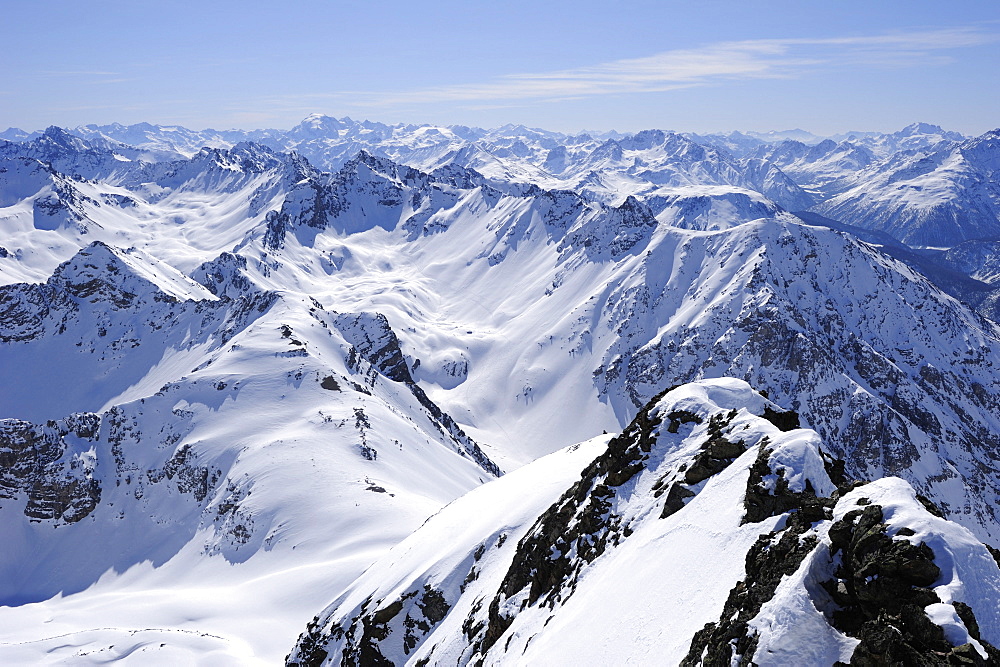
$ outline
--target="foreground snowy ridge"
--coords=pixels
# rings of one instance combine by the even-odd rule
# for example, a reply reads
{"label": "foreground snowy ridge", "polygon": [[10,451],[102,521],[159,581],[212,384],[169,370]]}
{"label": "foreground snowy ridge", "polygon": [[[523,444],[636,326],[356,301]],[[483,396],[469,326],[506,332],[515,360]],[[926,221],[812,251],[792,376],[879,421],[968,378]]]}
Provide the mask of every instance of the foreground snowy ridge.
{"label": "foreground snowy ridge", "polygon": [[653,400],[619,437],[582,443],[534,462],[453,502],[369,569],[302,634],[288,665],[345,664],[708,664],[817,665],[879,656],[904,664],[998,660],[1000,636],[1000,568],[992,553],[966,530],[935,515],[936,510],[898,478],[848,483],[841,464],[822,451],[818,436],[740,381],[721,379],[682,385]]}

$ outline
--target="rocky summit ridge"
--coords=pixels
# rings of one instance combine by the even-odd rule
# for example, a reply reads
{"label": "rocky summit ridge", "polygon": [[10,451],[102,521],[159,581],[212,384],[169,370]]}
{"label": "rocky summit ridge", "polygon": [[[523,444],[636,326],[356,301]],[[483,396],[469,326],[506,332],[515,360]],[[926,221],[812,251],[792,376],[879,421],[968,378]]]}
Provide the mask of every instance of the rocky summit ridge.
{"label": "rocky summit ridge", "polygon": [[[738,380],[710,380],[679,386],[653,399],[618,437],[586,443],[545,457],[451,504],[378,562],[306,628],[287,665],[345,664],[494,664],[578,661],[689,664],[864,664],[886,658],[893,664],[983,664],[998,660],[1000,568],[992,553],[966,530],[939,517],[941,512],[900,478],[854,481],[843,475],[843,462],[829,456],[815,432],[797,427],[797,415],[781,410]],[[500,496],[519,498],[510,506],[495,505]],[[549,483],[557,467],[563,483]]]}

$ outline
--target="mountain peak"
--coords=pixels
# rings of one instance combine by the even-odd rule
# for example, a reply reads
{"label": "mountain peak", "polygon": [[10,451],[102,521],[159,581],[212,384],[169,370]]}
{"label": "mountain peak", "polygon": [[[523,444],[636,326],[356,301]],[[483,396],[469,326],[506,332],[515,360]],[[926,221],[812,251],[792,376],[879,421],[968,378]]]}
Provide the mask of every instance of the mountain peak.
{"label": "mountain peak", "polygon": [[647,150],[657,145],[662,145],[666,140],[666,135],[663,130],[653,129],[648,129],[639,132],[631,137],[631,148],[638,150]]}
{"label": "mountain peak", "polygon": [[66,130],[58,126],[53,125],[46,128],[42,136],[35,140],[38,143],[59,148],[64,150],[81,152],[92,148],[86,141],[70,133]]}
{"label": "mountain peak", "polygon": [[350,124],[354,124],[347,117],[343,121],[335,118],[318,113],[314,113],[309,115],[293,128],[290,132],[293,136],[304,137],[326,137],[330,136],[334,137],[338,136],[340,130],[345,129]]}
{"label": "mountain peak", "polygon": [[945,134],[945,130],[938,125],[930,124],[922,122],[914,122],[896,133],[899,136],[913,136],[923,134]]}
{"label": "mountain peak", "polygon": [[217,300],[216,296],[169,265],[135,248],[123,249],[112,246],[102,241],[94,241],[58,267],[50,279],[49,284],[63,289],[78,299],[111,301],[120,307],[129,305],[137,295],[155,293],[172,300],[183,301]]}

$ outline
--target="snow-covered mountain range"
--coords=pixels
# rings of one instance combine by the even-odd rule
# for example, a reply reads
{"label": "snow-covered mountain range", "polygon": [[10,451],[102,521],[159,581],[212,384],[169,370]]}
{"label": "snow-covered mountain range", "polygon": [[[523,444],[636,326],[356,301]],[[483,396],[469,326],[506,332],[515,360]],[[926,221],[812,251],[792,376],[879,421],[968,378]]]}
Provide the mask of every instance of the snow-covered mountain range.
{"label": "snow-covered mountain range", "polygon": [[[493,130],[381,124],[312,116],[291,131],[199,131],[148,125],[4,132],[0,154],[0,524],[9,546],[0,556],[0,658],[6,662],[211,659],[216,663],[274,662],[290,652],[290,662],[560,662],[577,649],[615,663],[617,657],[715,663],[735,637],[739,655],[762,664],[822,664],[878,652],[877,635],[891,625],[903,633],[897,650],[996,660],[999,571],[988,549],[1000,545],[1000,331],[995,132],[969,139],[928,125],[807,143],[783,136],[689,135],[653,130],[632,135],[574,136],[510,126]],[[919,572],[886,593],[865,578],[890,552]],[[780,580],[766,543],[789,551]],[[678,622],[647,634],[650,617]],[[634,564],[658,561],[658,575]]]}

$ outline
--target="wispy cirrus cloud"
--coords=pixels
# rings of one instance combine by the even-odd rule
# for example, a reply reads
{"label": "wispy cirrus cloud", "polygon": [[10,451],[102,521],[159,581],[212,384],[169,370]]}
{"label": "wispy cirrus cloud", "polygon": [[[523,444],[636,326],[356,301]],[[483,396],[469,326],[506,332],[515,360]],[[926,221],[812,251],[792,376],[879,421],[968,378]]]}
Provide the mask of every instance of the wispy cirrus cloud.
{"label": "wispy cirrus cloud", "polygon": [[91,76],[120,76],[120,72],[101,70],[46,70],[39,72],[42,76],[51,77],[68,77]]}
{"label": "wispy cirrus cloud", "polygon": [[396,92],[345,91],[328,95],[364,107],[386,107],[431,103],[493,104],[667,91],[714,84],[727,80],[762,78],[798,78],[822,69],[856,67],[915,67],[947,62],[956,50],[1000,41],[1000,33],[975,27],[892,32],[887,34],[818,38],[761,39],[715,43],[700,48],[669,50],[645,57],[620,60],[583,67],[545,72],[511,74],[483,82],[440,86]]}
{"label": "wispy cirrus cloud", "polygon": [[82,84],[89,85],[107,85],[124,83],[136,81],[138,77],[132,76],[128,76],[120,72],[105,70],[47,70],[37,73],[41,76],[51,79],[73,79]]}

